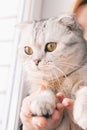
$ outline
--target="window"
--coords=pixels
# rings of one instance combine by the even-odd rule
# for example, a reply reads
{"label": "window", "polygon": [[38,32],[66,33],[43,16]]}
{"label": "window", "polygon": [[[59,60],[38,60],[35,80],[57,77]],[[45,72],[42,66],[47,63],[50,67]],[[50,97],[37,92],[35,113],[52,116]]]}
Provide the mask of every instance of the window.
{"label": "window", "polygon": [[[20,21],[18,18],[19,13],[18,9],[19,5],[19,0],[3,0],[1,1],[0,2],[0,129],[7,130],[9,129],[10,130],[10,126],[8,129],[9,123],[9,117],[11,120],[10,116],[11,106],[12,103],[10,102],[14,102],[14,108],[15,108],[15,102],[13,100],[12,96],[13,96],[14,87],[13,87],[14,85],[16,73],[16,71],[17,65],[16,67],[17,61],[17,57],[16,59],[17,53],[17,49],[19,37],[19,33],[17,33],[15,27],[16,23],[18,23],[18,19]],[[14,117],[13,120],[14,122]],[[15,96],[17,96],[16,94]],[[15,113],[15,109],[14,110]]]}
{"label": "window", "polygon": [[[17,58],[17,48],[20,41],[21,36],[19,30],[18,32],[15,28],[16,23],[20,23],[21,21],[25,21],[32,20],[32,16],[35,20],[36,17],[40,18],[40,9],[37,7],[42,4],[41,0],[36,0],[38,1],[32,0],[2,0],[4,1],[0,1],[0,129],[5,130],[18,130],[19,120],[19,114],[22,96],[22,89],[21,70],[21,66]],[[36,14],[34,10],[35,7],[37,10],[37,16]]]}

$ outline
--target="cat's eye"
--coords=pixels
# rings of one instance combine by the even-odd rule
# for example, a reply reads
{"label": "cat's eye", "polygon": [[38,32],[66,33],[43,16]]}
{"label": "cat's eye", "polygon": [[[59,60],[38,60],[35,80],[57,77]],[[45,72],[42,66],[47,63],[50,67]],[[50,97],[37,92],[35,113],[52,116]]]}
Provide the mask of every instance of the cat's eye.
{"label": "cat's eye", "polygon": [[27,46],[24,47],[24,52],[28,55],[32,55],[33,53],[33,51],[31,47]]}
{"label": "cat's eye", "polygon": [[57,43],[55,42],[50,42],[46,44],[45,51],[48,52],[46,51],[50,52],[54,51],[56,49],[57,45]]}

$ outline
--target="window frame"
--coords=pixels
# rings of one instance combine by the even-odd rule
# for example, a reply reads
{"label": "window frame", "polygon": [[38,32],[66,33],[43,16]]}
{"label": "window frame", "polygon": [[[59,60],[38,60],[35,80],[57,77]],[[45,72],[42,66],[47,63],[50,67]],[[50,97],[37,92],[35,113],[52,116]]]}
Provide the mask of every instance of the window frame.
{"label": "window frame", "polygon": [[[8,84],[8,88],[6,96],[6,100],[5,109],[3,116],[2,129],[5,130],[18,130],[19,128],[19,117],[21,105],[23,89],[23,85],[22,72],[22,68],[20,63],[18,59],[17,52],[18,45],[20,44],[21,35],[20,31],[16,31],[16,33],[15,37],[13,54],[11,63],[10,76],[11,74],[9,81],[11,82]],[[18,14],[17,23],[21,23],[21,22],[34,20],[36,17],[36,19],[40,19],[41,15],[41,13],[42,1],[40,0],[34,1],[36,0],[20,0],[19,3],[20,4],[19,7]],[[35,7],[36,9],[38,11],[35,11]]]}

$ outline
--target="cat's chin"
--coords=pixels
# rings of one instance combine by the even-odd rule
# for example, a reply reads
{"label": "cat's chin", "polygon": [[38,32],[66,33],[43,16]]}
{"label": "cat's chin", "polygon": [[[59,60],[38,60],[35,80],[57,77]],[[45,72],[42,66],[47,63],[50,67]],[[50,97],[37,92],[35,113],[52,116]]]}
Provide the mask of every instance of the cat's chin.
{"label": "cat's chin", "polygon": [[38,82],[41,81],[52,81],[57,80],[61,77],[60,76],[62,77],[62,75],[59,75],[59,78],[57,75],[57,78],[54,74],[52,75],[48,72],[50,71],[42,71],[38,70],[40,71],[31,71],[29,72],[28,70],[28,73],[27,78],[29,75],[29,80],[32,81],[38,80]]}
{"label": "cat's chin", "polygon": [[49,74],[46,72],[42,73],[44,72],[38,71],[34,71],[29,74],[32,76],[28,76],[33,79],[35,78],[44,79],[45,78],[49,78]]}

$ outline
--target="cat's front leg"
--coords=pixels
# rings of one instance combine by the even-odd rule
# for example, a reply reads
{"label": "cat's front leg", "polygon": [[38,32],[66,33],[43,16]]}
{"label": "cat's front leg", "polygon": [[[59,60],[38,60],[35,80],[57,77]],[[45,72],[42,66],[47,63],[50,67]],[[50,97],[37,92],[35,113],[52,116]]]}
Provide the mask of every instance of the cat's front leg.
{"label": "cat's front leg", "polygon": [[81,128],[86,129],[87,129],[87,87],[84,87],[79,90],[78,91],[76,94],[76,100],[74,106],[73,112],[74,118],[76,122]]}
{"label": "cat's front leg", "polygon": [[48,90],[40,91],[41,92],[37,95],[36,95],[34,99],[29,102],[29,108],[31,111],[33,115],[43,116],[48,117],[51,115],[52,115],[53,112],[56,107],[56,97],[54,93],[50,90],[46,89]]}

